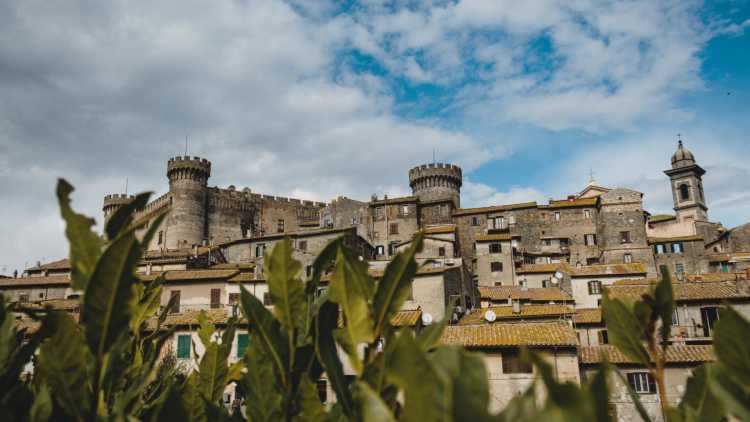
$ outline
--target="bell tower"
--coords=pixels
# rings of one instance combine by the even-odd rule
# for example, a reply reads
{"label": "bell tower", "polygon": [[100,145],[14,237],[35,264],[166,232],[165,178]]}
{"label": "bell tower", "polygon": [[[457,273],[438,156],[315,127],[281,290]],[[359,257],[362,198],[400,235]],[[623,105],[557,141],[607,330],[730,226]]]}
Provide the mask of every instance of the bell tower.
{"label": "bell tower", "polygon": [[670,177],[671,188],[673,196],[674,208],[678,221],[683,222],[708,221],[707,208],[702,181],[702,176],[706,173],[704,169],[696,163],[695,158],[691,151],[684,147],[682,140],[679,140],[677,150],[673,155],[671,159],[671,168],[663,172]]}

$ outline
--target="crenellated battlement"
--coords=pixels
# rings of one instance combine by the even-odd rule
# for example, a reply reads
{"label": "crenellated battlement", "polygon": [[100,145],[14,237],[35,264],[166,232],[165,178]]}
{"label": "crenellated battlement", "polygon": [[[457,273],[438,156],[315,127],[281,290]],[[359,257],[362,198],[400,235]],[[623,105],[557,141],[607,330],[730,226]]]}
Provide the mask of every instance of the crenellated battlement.
{"label": "crenellated battlement", "polygon": [[120,207],[128,204],[133,201],[135,197],[134,195],[120,194],[109,194],[104,197],[102,210],[107,214],[108,212]]}
{"label": "crenellated battlement", "polygon": [[414,184],[422,179],[432,177],[437,177],[454,179],[454,183],[457,183],[460,188],[462,181],[462,169],[456,165],[445,163],[431,163],[429,164],[425,164],[412,168],[409,172],[409,177],[410,185],[414,188]]}
{"label": "crenellated battlement", "polygon": [[211,162],[206,159],[198,157],[182,156],[176,156],[168,160],[167,176],[170,181],[183,180],[185,179],[197,181],[204,184],[210,176],[211,172]]}

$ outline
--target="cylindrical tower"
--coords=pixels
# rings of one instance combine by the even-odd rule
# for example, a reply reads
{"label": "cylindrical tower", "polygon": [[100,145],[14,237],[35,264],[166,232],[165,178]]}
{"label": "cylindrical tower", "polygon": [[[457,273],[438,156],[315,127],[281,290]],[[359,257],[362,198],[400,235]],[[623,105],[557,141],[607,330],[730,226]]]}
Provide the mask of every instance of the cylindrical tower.
{"label": "cylindrical tower", "polygon": [[102,210],[104,215],[104,226],[105,228],[109,220],[116,211],[123,206],[127,205],[135,199],[134,195],[120,194],[109,194],[104,197]]}
{"label": "cylindrical tower", "polygon": [[211,164],[208,160],[197,157],[179,156],[172,158],[168,161],[167,176],[169,180],[171,203],[171,209],[164,235],[166,248],[183,248],[202,244],[203,240],[207,238],[206,228],[207,204],[207,181],[210,176]]}
{"label": "cylindrical tower", "polygon": [[460,167],[451,164],[437,163],[433,163],[414,167],[409,172],[409,179],[413,194],[418,197],[423,202],[429,202],[449,199],[453,200],[456,208],[460,208],[460,189],[462,185],[462,171]]}

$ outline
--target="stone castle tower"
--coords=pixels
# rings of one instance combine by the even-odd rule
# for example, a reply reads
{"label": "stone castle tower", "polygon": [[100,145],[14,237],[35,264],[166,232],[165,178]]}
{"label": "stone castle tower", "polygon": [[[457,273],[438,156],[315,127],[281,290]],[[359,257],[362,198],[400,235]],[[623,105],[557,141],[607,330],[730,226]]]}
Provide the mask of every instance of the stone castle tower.
{"label": "stone castle tower", "polygon": [[708,216],[702,181],[702,177],[705,173],[704,169],[696,163],[694,155],[688,149],[684,147],[681,139],[678,143],[678,148],[671,158],[671,168],[663,172],[670,177],[674,206],[678,221],[683,222],[708,221]]}
{"label": "stone castle tower", "polygon": [[462,185],[462,171],[460,167],[451,164],[437,163],[433,163],[414,167],[409,172],[409,180],[413,195],[418,197],[422,203],[427,203],[440,201],[451,200],[454,208],[460,208],[460,189]]}
{"label": "stone castle tower", "polygon": [[120,194],[109,194],[104,197],[102,210],[104,215],[104,226],[105,228],[109,220],[116,211],[122,207],[128,204],[134,200],[134,195]]}
{"label": "stone castle tower", "polygon": [[168,160],[167,173],[171,202],[171,211],[167,221],[164,244],[168,248],[189,247],[202,244],[208,237],[207,228],[207,213],[208,191],[207,182],[211,172],[211,164],[208,160],[197,157],[177,156]]}

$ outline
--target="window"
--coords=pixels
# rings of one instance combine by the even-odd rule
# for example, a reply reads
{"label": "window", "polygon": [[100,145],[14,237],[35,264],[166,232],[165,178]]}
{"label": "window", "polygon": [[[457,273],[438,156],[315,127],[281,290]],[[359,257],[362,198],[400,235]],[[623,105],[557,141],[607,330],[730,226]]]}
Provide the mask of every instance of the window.
{"label": "window", "polygon": [[446,253],[446,251],[445,247],[439,247],[438,250],[438,256],[443,257],[445,257]]}
{"label": "window", "polygon": [[178,335],[177,340],[177,359],[189,359],[191,356],[192,339],[191,335],[187,334]]}
{"label": "window", "polygon": [[690,199],[690,196],[689,185],[685,183],[684,183],[679,186],[679,191],[680,201],[685,201]]}
{"label": "window", "polygon": [[179,313],[180,311],[180,302],[181,294],[180,290],[172,290],[170,293],[170,302],[174,300],[174,304],[170,312],[173,313]]}
{"label": "window", "polygon": [[599,263],[599,258],[595,257],[588,257],[586,260],[586,265],[595,265]]}
{"label": "window", "polygon": [[596,245],[596,234],[585,234],[584,238],[584,242],[586,246],[592,246]]}
{"label": "window", "polygon": [[520,280],[520,286],[524,288],[528,287],[528,280],[524,278]]}
{"label": "window", "polygon": [[601,294],[601,281],[597,280],[593,280],[588,282],[588,288],[589,294]]}
{"label": "window", "polygon": [[237,357],[241,359],[244,355],[246,350],[249,343],[249,334],[238,334],[237,339]]}
{"label": "window", "polygon": [[621,231],[620,234],[621,243],[631,243],[631,239],[630,232],[628,231]]}
{"label": "window", "polygon": [[29,294],[20,294],[19,297],[19,302],[24,303],[30,302],[29,301]]}
{"label": "window", "polygon": [[407,205],[403,205],[400,209],[402,215],[408,215],[409,213],[409,206]]}
{"label": "window", "polygon": [[389,227],[389,234],[398,234],[399,232],[398,227],[398,223],[391,223]]}
{"label": "window", "polygon": [[513,225],[516,224],[516,217],[514,215],[510,215],[508,218],[508,223]]}
{"label": "window", "polygon": [[476,217],[472,217],[471,221],[471,225],[474,226],[479,226],[480,224],[479,218],[475,216]]}
{"label": "window", "polygon": [[542,286],[543,288],[547,288],[552,287],[551,284],[551,280],[549,279],[545,279],[543,280],[542,281]]}
{"label": "window", "polygon": [[674,309],[672,314],[672,318],[671,325],[676,326],[680,325],[679,324],[679,316],[678,309]]}
{"label": "window", "polygon": [[682,263],[675,263],[675,273],[680,275],[684,274],[684,264]]}
{"label": "window", "polygon": [[658,254],[664,254],[665,252],[665,248],[663,244],[656,244],[655,247],[655,253]]}
{"label": "window", "polygon": [[516,351],[509,352],[502,352],[502,367],[503,373],[508,374],[529,373],[533,372],[532,364],[522,361],[518,352]]}
{"label": "window", "polygon": [[671,247],[673,253],[682,253],[684,252],[683,245],[681,242],[679,243],[672,243]]}
{"label": "window", "polygon": [[704,334],[704,337],[710,337],[712,333],[715,324],[719,319],[719,307],[706,307],[701,309],[701,317]]}
{"label": "window", "polygon": [[233,305],[238,305],[239,303],[240,294],[238,293],[229,293],[228,296],[229,305],[235,306]]}
{"label": "window", "polygon": [[382,219],[384,215],[384,207],[376,207],[374,210],[375,218],[378,219]]}
{"label": "window", "polygon": [[491,262],[491,272],[502,272],[503,270],[503,264],[500,262]]}
{"label": "window", "polygon": [[543,245],[546,246],[551,246],[551,239],[543,239]]}
{"label": "window", "polygon": [[489,252],[492,253],[500,253],[502,252],[502,248],[501,243],[490,243],[489,248]]}
{"label": "window", "polygon": [[376,255],[384,255],[385,252],[384,247],[383,245],[377,245],[375,249],[376,251]]}
{"label": "window", "polygon": [[284,224],[284,220],[283,219],[279,219],[277,222],[277,232],[279,233],[283,233],[285,230]]}
{"label": "window", "polygon": [[211,289],[210,292],[210,306],[213,310],[214,309],[220,308],[221,304],[221,289]]}
{"label": "window", "polygon": [[321,403],[326,403],[327,401],[327,382],[325,379],[321,379],[317,381],[317,386],[318,396]]}
{"label": "window", "polygon": [[263,257],[264,252],[266,247],[265,244],[257,244],[255,250],[255,257],[259,257],[257,258]]}
{"label": "window", "polygon": [[306,277],[311,277],[313,272],[313,266],[311,265],[307,265],[306,268]]}
{"label": "window", "polygon": [[623,256],[623,262],[627,264],[632,263],[632,254],[630,253],[625,253]]}
{"label": "window", "polygon": [[560,221],[561,217],[561,216],[560,212],[554,212],[554,220],[556,221]]}
{"label": "window", "polygon": [[160,246],[163,242],[163,231],[159,231],[158,234],[158,243]]}
{"label": "window", "polygon": [[584,218],[590,219],[591,217],[591,210],[587,209],[585,209],[584,212]]}
{"label": "window", "polygon": [[652,394],[656,393],[656,386],[655,382],[650,373],[646,372],[634,372],[632,373],[628,373],[627,376],[628,382],[630,386],[636,393],[643,394]]}
{"label": "window", "polygon": [[307,241],[305,240],[301,240],[299,241],[298,242],[298,249],[301,251],[307,251]]}
{"label": "window", "polygon": [[505,222],[505,217],[501,216],[495,218],[495,228],[498,229],[506,229],[507,227],[506,220]]}
{"label": "window", "polygon": [[388,246],[388,255],[391,256],[395,254],[396,252],[396,247],[398,243],[396,242],[390,242]]}
{"label": "window", "polygon": [[271,306],[273,303],[272,298],[269,292],[265,292],[263,295],[263,304],[266,306]]}
{"label": "window", "polygon": [[607,330],[600,330],[597,332],[598,340],[599,344],[601,345],[608,344],[608,334]]}

